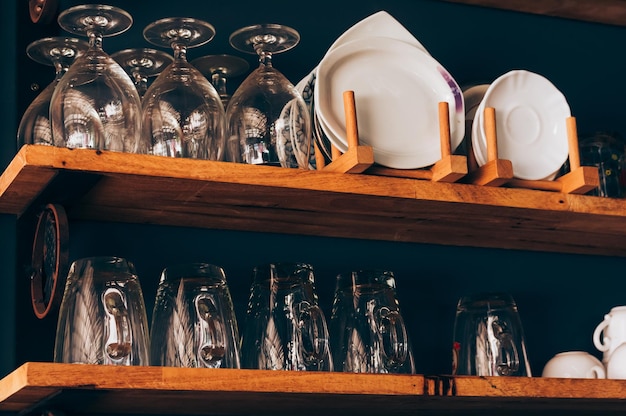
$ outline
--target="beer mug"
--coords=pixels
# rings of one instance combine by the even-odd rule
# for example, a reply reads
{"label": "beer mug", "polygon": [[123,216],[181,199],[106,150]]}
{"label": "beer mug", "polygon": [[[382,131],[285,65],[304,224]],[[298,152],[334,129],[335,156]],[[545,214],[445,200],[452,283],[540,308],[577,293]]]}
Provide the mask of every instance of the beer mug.
{"label": "beer mug", "polygon": [[394,275],[391,271],[371,270],[362,270],[338,275],[330,322],[331,348],[334,363],[337,371],[360,373],[402,373],[411,374],[415,372],[414,360],[409,338],[396,296],[396,288]]}
{"label": "beer mug", "polygon": [[115,257],[90,257],[74,261],[70,267],[59,312],[55,343],[54,362],[118,365],[149,365],[149,333],[143,295],[138,277],[133,264],[123,258]]}
{"label": "beer mug", "polygon": [[205,263],[192,263],[173,266],[164,269],[161,275],[152,316],[151,335],[151,365],[179,367],[217,368],[240,368],[239,337],[236,317],[224,270],[220,267]]}
{"label": "beer mug", "polygon": [[302,263],[272,263],[253,268],[253,277],[244,330],[241,343],[242,361],[242,368],[307,371],[334,371],[330,351],[328,331],[324,314],[319,306],[314,284],[314,273],[311,265]]}
{"label": "beer mug", "polygon": [[512,296],[506,293],[485,293],[461,297],[457,305],[456,316],[454,326],[452,373],[456,375],[497,376],[531,376],[531,371],[527,357],[523,328],[517,306]]}

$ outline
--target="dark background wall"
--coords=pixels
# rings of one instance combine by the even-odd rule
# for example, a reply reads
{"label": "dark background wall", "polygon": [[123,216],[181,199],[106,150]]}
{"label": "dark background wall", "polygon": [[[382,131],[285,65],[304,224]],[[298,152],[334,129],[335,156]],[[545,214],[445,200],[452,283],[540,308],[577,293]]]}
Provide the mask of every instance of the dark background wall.
{"label": "dark background wall", "polygon": [[[329,315],[335,274],[356,267],[382,267],[396,272],[400,303],[412,337],[418,373],[449,373],[451,337],[456,301],[463,294],[487,289],[509,291],[517,300],[526,330],[529,356],[534,375],[540,375],[544,363],[557,352],[576,349],[598,354],[590,340],[593,330],[612,306],[626,304],[625,259],[604,257],[326,238],[90,222],[70,223],[71,260],[92,255],[120,255],[133,261],[137,266],[149,310],[152,306],[160,271],[167,265],[191,261],[208,261],[226,269],[241,325],[246,304],[252,266],[269,261],[295,260],[309,262],[315,267],[320,302]],[[237,53],[228,44],[228,35],[241,26],[258,23],[282,23],[298,29],[303,40],[295,49],[275,57],[274,64],[295,84],[315,66],[332,42],[351,25],[379,10],[385,10],[406,26],[461,85],[490,81],[511,69],[525,69],[545,75],[566,95],[581,134],[603,130],[626,134],[625,82],[626,56],[621,50],[626,42],[626,28],[425,0],[318,1],[313,4],[298,4],[284,0],[268,2],[241,0],[226,2],[202,2],[183,0],[172,2],[107,2],[124,8],[136,19],[132,28],[120,36],[104,39],[104,49],[110,53],[123,48],[149,46],[141,37],[143,27],[158,17],[187,16],[208,20],[218,31],[212,43],[189,51],[189,59],[212,53]],[[2,315],[0,372],[6,373],[25,361],[51,361],[54,337],[55,315],[40,321],[31,312],[28,288],[28,270],[31,226],[8,215],[0,215],[0,311]],[[1,3],[3,65],[2,70],[0,168],[4,168],[16,153],[15,132],[21,114],[38,93],[30,87],[35,84],[46,86],[53,78],[53,69],[31,62],[24,52],[27,44],[43,36],[62,33],[55,22],[48,25],[33,25],[28,19],[27,2],[14,0]],[[82,3],[63,0],[59,9]],[[253,68],[257,64],[254,57],[246,56]],[[232,80],[230,87],[234,89],[241,80]]]}

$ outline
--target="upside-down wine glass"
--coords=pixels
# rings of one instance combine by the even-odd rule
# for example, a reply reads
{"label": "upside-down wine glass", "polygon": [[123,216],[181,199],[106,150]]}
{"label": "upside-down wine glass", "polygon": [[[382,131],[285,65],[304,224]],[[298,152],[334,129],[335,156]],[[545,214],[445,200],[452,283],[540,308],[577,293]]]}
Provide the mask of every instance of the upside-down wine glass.
{"label": "upside-down wine glass", "polygon": [[173,61],[173,57],[169,54],[163,51],[150,48],[130,48],[115,52],[111,55],[131,77],[137,89],[138,93],[141,99],[147,90],[148,86],[148,78],[155,77],[161,73],[163,69]]}
{"label": "upside-down wine glass", "polygon": [[227,149],[229,160],[240,163],[259,164],[308,169],[311,150],[311,128],[308,110],[303,98],[291,82],[279,71],[272,66],[272,58],[274,54],[289,50],[299,43],[300,35],[295,29],[283,25],[273,24],[262,24],[242,28],[232,33],[229,39],[231,46],[240,51],[257,54],[259,58],[259,66],[245,79],[232,96],[227,109],[228,139]]}
{"label": "upside-down wine glass", "polygon": [[202,56],[191,61],[191,64],[201,72],[210,81],[217,91],[226,109],[232,94],[228,93],[227,85],[227,80],[243,75],[249,68],[248,62],[243,58],[227,54],[220,54],[218,55],[208,55]]}
{"label": "upside-down wine glass", "polygon": [[225,141],[225,114],[223,105],[217,92],[213,86],[202,74],[187,61],[187,49],[203,45],[211,41],[216,33],[212,25],[199,19],[174,17],[157,20],[146,27],[143,32],[144,38],[149,42],[158,46],[170,46],[173,50],[174,61],[161,72],[148,89],[142,101],[143,137],[152,143],[152,153],[161,156],[216,160],[223,160]]}
{"label": "upside-down wine glass", "polygon": [[34,41],[28,45],[26,51],[28,56],[34,61],[43,65],[54,66],[55,70],[55,79],[45,87],[29,105],[22,116],[17,133],[17,141],[18,149],[25,144],[36,144],[53,145],[52,132],[50,117],[50,100],[54,91],[60,80],[79,54],[84,52],[88,47],[88,43],[82,40],[70,37],[47,37]]}
{"label": "upside-down wine glass", "polygon": [[149,149],[147,143],[141,141],[140,136],[141,125],[140,112],[141,101],[132,80],[119,64],[102,50],[102,39],[125,32],[132,25],[133,19],[126,11],[112,6],[97,4],[87,4],[69,8],[59,14],[58,23],[65,30],[74,34],[88,36],[90,48],[75,60],[59,83],[52,96],[50,110],[54,143],[58,147],[87,148],[135,153],[147,153]]}

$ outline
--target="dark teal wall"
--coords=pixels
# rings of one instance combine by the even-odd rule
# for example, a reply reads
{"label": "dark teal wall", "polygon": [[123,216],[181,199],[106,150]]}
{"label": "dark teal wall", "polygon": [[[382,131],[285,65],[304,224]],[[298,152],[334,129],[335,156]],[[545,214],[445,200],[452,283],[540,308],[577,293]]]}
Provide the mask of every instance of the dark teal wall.
{"label": "dark teal wall", "polygon": [[[492,288],[511,292],[519,303],[528,339],[529,356],[535,376],[551,356],[563,350],[580,349],[596,353],[590,340],[594,327],[612,306],[626,304],[626,259],[367,241],[133,225],[74,222],[70,224],[71,258],[108,254],[125,256],[137,264],[147,304],[151,307],[160,269],[172,263],[203,260],[225,267],[242,323],[252,265],[272,260],[301,260],[315,265],[321,302],[329,314],[335,273],[354,267],[380,266],[396,271],[400,298],[412,334],[418,372],[439,373],[449,372],[451,331],[456,300],[464,293]],[[266,2],[261,10],[258,1],[202,2],[183,0],[153,7],[147,2],[111,1],[129,11],[137,19],[132,29],[123,35],[103,40],[107,52],[134,46],[149,46],[141,37],[143,27],[156,18],[178,15],[198,17],[213,23],[218,33],[210,44],[189,52],[190,59],[209,53],[234,53],[227,41],[229,33],[244,25],[265,22],[284,23],[299,30],[303,39],[298,47],[274,59],[275,63],[295,84],[315,66],[331,43],[348,27],[376,11],[387,10],[409,29],[461,84],[492,80],[511,69],[528,69],[547,76],[566,94],[581,133],[607,129],[625,134],[626,56],[621,50],[626,42],[626,28],[616,27],[424,0],[319,1],[295,6],[292,0]],[[55,317],[39,322],[30,309],[27,277],[24,272],[30,260],[22,254],[29,246],[30,234],[23,232],[18,241],[14,218],[0,215],[0,253],[2,333],[3,370],[28,360],[51,360]],[[28,61],[23,52],[28,43],[46,33],[59,31],[55,25],[38,27],[27,22],[26,1],[2,2],[4,52],[15,57],[16,65],[3,65],[3,139],[0,150],[3,168],[15,152],[15,128],[19,116],[36,94],[29,86],[35,82],[45,86],[52,78],[51,69]],[[61,9],[81,2],[62,1]],[[28,224],[19,224],[19,230],[29,230]]]}

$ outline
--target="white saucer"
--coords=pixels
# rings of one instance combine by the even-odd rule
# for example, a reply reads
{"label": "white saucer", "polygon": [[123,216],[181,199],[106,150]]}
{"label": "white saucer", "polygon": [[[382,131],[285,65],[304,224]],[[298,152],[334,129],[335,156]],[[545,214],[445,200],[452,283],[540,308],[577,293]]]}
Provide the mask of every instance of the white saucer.
{"label": "white saucer", "polygon": [[463,139],[465,114],[463,96],[456,82],[439,62],[421,49],[399,40],[381,37],[369,37],[348,42],[329,52],[319,64],[314,95],[315,109],[327,136],[339,150],[347,148],[343,95],[343,91],[352,90],[355,94],[358,127],[361,144],[373,146],[375,161],[380,165],[400,169],[411,169],[429,166],[441,159],[438,107],[439,102],[448,101],[450,112],[451,148],[456,149]]}
{"label": "white saucer", "polygon": [[477,163],[484,164],[486,160],[486,140],[483,111],[488,106],[496,109],[496,128],[498,143],[498,157],[512,162],[514,176],[521,179],[532,180],[541,180],[549,177],[559,170],[568,157],[568,143],[566,127],[566,120],[571,114],[569,106],[563,94],[545,77],[526,70],[513,70],[499,77],[489,86],[475,116],[474,123],[478,122],[477,130],[473,128],[472,143],[475,147]]}

